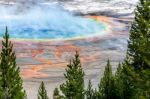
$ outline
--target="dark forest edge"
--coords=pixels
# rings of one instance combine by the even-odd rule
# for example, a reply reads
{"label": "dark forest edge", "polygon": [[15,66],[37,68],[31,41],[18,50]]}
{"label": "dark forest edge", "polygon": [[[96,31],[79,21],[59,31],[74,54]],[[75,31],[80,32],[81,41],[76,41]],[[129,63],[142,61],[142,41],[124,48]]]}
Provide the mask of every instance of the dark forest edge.
{"label": "dark forest edge", "polygon": [[[85,88],[84,81],[84,76],[85,74],[83,70],[80,61],[79,54],[77,51],[73,59],[71,59],[69,64],[67,65],[66,72],[64,76],[66,80],[67,81],[60,85],[60,87],[55,89],[53,93],[53,98],[56,99],[150,99],[150,0],[140,0],[135,11],[135,18],[130,30],[128,45],[126,56],[123,62],[118,64],[118,66],[117,70],[115,74],[112,73],[112,67],[110,62],[108,59],[103,76],[99,82],[99,84],[97,88],[93,89],[91,81],[89,80],[88,86],[89,87]],[[19,68],[16,64],[16,57],[15,53],[13,49],[13,44],[9,40],[9,36],[8,31],[6,26],[6,31],[3,37],[2,43],[2,47],[0,57],[0,99],[26,99],[26,93],[24,89],[23,88],[23,82],[19,74],[20,73]],[[49,99],[47,95],[47,92],[43,81],[39,87],[37,98],[40,99]]]}

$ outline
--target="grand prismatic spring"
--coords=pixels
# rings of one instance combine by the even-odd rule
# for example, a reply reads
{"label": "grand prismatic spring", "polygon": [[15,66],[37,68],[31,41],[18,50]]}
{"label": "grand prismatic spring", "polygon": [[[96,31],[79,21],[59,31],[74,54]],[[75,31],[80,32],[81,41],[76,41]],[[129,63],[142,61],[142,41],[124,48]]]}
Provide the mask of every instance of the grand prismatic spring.
{"label": "grand prismatic spring", "polygon": [[[21,14],[18,12],[11,12],[12,8],[10,11],[8,9],[4,14],[4,15],[0,17],[1,18],[0,23],[1,23],[0,28],[2,29],[4,26],[4,24],[8,26],[10,31],[10,34],[11,38],[16,39],[22,39],[26,40],[30,39],[35,40],[48,40],[63,39],[61,40],[68,39],[83,38],[90,37],[94,36],[101,35],[106,32],[107,26],[107,25],[96,20],[88,18],[78,17],[80,16],[75,16],[68,12],[58,5],[53,4],[49,5],[40,4],[40,5],[26,9],[29,12],[23,12],[25,13]],[[4,30],[2,30],[0,35],[2,36],[2,34]],[[19,8],[14,8],[12,9],[16,10]]]}
{"label": "grand prismatic spring", "polygon": [[[126,50],[127,41],[129,28],[132,18],[128,17],[115,17],[104,15],[105,16],[98,15],[94,15],[88,14],[82,15],[75,13],[77,11],[72,11],[64,8],[71,8],[72,6],[65,5],[61,5],[56,3],[46,3],[26,4],[22,5],[12,2],[9,4],[1,4],[0,9],[1,14],[0,17],[0,37],[2,37],[7,25],[11,39],[14,44],[14,48],[16,52],[17,58],[17,63],[21,70],[21,75],[24,81],[24,87],[27,91],[29,99],[36,99],[37,90],[39,85],[41,81],[44,81],[47,87],[48,94],[51,98],[54,87],[59,87],[59,84],[65,81],[63,75],[65,71],[66,66],[75,53],[75,51],[79,51],[80,55],[81,62],[85,71],[86,77],[86,84],[88,80],[92,80],[94,86],[99,82],[99,75],[102,75],[107,59],[111,60],[113,67],[114,72],[116,68],[115,66],[118,62],[123,60]],[[78,10],[80,10],[77,6]]]}

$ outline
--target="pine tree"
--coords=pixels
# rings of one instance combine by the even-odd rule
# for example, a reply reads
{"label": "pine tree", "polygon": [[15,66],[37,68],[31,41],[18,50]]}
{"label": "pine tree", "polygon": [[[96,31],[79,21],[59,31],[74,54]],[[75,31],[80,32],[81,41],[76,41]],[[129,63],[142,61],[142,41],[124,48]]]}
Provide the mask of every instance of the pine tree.
{"label": "pine tree", "polygon": [[62,99],[59,92],[58,88],[55,88],[54,91],[53,95],[53,99]]}
{"label": "pine tree", "polygon": [[148,0],[140,0],[140,1],[135,12],[135,18],[133,23],[132,24],[130,31],[130,35],[128,43],[127,57],[127,61],[129,65],[132,65],[137,71],[140,70],[142,69],[140,68],[146,69],[150,69],[150,67],[148,63],[146,62],[150,61],[150,56],[149,58],[150,54],[150,12],[149,14],[150,10],[150,1]]}
{"label": "pine tree", "polygon": [[117,70],[115,74],[115,90],[114,88],[116,95],[117,99],[124,99],[123,94],[123,90],[124,86],[123,88],[123,82],[121,76],[122,78],[122,66],[119,62]]}
{"label": "pine tree", "polygon": [[93,93],[94,93],[92,88],[92,84],[90,80],[89,81],[88,86],[86,92],[86,99],[93,99]]}
{"label": "pine tree", "polygon": [[47,92],[43,81],[42,81],[39,88],[38,93],[38,99],[49,99],[47,95]]}
{"label": "pine tree", "polygon": [[22,84],[23,82],[19,74],[20,70],[19,72],[19,67],[17,67],[16,60],[16,56],[14,51],[13,50],[13,44],[9,40],[9,36],[8,31],[6,26],[6,31],[3,37],[2,44],[2,49],[0,57],[0,73],[1,71],[0,78],[0,88],[1,90],[0,95],[0,99],[25,99],[26,97],[25,91],[24,91],[22,86],[23,86]]}
{"label": "pine tree", "polygon": [[84,73],[82,69],[79,57],[79,53],[78,55],[77,51],[73,60],[73,63],[71,60],[70,63],[71,64],[67,65],[66,73],[64,75],[66,79],[66,82],[61,85],[60,84],[60,89],[67,99],[84,99]]}
{"label": "pine tree", "polygon": [[116,99],[116,95],[114,90],[115,88],[114,77],[112,73],[112,68],[110,64],[110,63],[109,59],[107,62],[107,66],[105,68],[104,75],[101,79],[99,87],[99,92],[101,95],[102,96],[98,98],[100,99]]}
{"label": "pine tree", "polygon": [[[123,74],[124,80],[125,89],[124,94],[125,97],[127,93],[128,95],[128,99],[130,99],[133,97],[142,97],[149,98],[148,93],[150,94],[150,55],[150,0],[140,0],[136,10],[135,13],[135,18],[130,30],[130,35],[128,43],[127,56],[123,65],[123,70],[124,76]],[[139,96],[136,95],[138,94]]]}
{"label": "pine tree", "polygon": [[123,88],[122,86],[123,90],[123,97],[122,95],[123,99],[133,99],[133,96],[136,92],[135,87],[133,82],[135,82],[131,79],[135,77],[135,73],[133,69],[130,65],[125,63],[126,61],[122,64],[123,66],[123,71],[122,69],[123,74],[121,75],[121,79],[123,83]]}

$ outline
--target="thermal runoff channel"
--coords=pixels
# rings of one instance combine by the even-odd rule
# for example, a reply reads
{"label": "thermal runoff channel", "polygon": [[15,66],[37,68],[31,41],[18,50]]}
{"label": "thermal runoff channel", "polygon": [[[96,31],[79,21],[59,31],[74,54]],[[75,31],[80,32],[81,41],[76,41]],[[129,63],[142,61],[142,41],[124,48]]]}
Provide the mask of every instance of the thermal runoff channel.
{"label": "thermal runoff channel", "polygon": [[5,30],[5,27],[8,26],[9,31],[11,38],[18,39],[34,39],[32,40],[39,39],[49,40],[58,39],[68,39],[83,38],[96,36],[105,33],[107,26],[107,25],[97,21],[97,20],[92,19],[84,17],[79,16],[75,16],[74,14],[67,11],[63,9],[64,8],[59,5],[55,4],[38,4],[37,6],[33,5],[29,7],[25,7],[14,5],[4,5],[0,7],[1,16],[0,17],[0,37],[2,37]]}

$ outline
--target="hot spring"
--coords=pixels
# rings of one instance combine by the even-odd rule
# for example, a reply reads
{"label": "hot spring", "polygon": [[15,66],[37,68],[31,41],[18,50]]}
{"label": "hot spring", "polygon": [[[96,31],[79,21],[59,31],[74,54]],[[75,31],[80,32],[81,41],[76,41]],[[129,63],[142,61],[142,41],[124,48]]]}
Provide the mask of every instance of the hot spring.
{"label": "hot spring", "polygon": [[[59,4],[52,4],[51,2],[46,4],[38,3],[44,0],[16,0],[19,1],[34,1],[39,4],[23,4],[23,5],[15,3],[10,5],[0,4],[0,39],[2,39],[6,26],[8,27],[8,31],[13,42],[17,60],[15,61],[20,68],[20,74],[23,79],[24,83],[24,87],[27,93],[29,99],[37,99],[37,92],[39,84],[43,81],[45,82],[48,94],[50,97],[52,99],[53,92],[54,88],[58,87],[65,80],[63,74],[67,65],[74,54],[77,50],[80,54],[80,59],[86,75],[85,82],[90,80],[93,81],[93,85],[98,85],[100,75],[102,75],[106,64],[104,63],[109,59],[111,59],[113,68],[111,69],[117,68],[113,66],[124,60],[126,50],[128,34],[128,28],[130,24],[126,24],[123,18],[120,22],[118,18],[109,17],[103,16],[77,16],[76,13],[67,11],[65,7],[63,7]],[[108,0],[103,1],[109,4],[111,3]],[[56,1],[54,0],[45,0],[48,1]],[[65,1],[67,0],[56,0],[59,1]],[[79,1],[79,0],[70,0],[73,1]],[[92,3],[88,1],[90,0],[85,0],[87,2]],[[81,6],[86,3],[81,3]],[[97,2],[102,2],[101,0]],[[2,1],[8,1],[4,0]]]}
{"label": "hot spring", "polygon": [[71,39],[84,38],[98,36],[104,34],[107,29],[107,25],[96,20],[79,16],[75,16],[74,13],[69,12],[63,9],[64,8],[59,5],[53,4],[45,5],[47,4],[38,4],[38,5],[30,7],[22,8],[21,6],[13,5],[10,6],[6,5],[0,7],[1,16],[0,17],[0,37],[2,37],[4,32],[5,32],[5,27],[7,26],[9,30],[10,37],[14,39],[23,39],[29,40],[27,39],[34,40],[46,40],[65,39]]}

